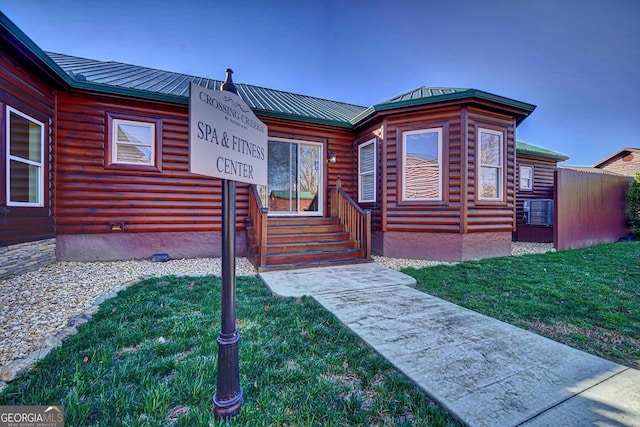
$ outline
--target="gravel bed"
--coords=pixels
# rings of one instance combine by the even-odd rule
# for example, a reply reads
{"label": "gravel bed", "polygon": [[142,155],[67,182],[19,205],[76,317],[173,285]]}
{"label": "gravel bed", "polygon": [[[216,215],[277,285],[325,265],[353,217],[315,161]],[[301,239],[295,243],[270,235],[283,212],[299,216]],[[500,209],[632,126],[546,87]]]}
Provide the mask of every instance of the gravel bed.
{"label": "gravel bed", "polygon": [[429,267],[444,264],[453,264],[443,261],[421,260],[408,259],[396,258],[374,255],[372,255],[373,261],[378,264],[394,270],[400,270],[404,268],[411,267],[418,268]]}
{"label": "gravel bed", "polygon": [[[193,276],[220,275],[221,263],[219,258],[186,259],[155,263],[148,261],[98,262],[87,263],[71,262],[59,262],[37,270],[0,281],[0,370],[10,362],[27,358],[69,328],[71,318],[87,312],[107,294],[113,297],[114,291],[145,277],[169,275],[188,275]],[[411,266],[418,268],[442,264],[436,261],[413,260],[374,256],[374,262],[396,270]],[[513,255],[547,252],[554,249],[552,244],[514,242],[512,251]],[[236,258],[236,275],[256,275],[256,269],[244,258]]]}
{"label": "gravel bed", "polygon": [[[374,262],[389,268],[396,270],[409,267],[420,268],[444,264],[454,264],[440,261],[418,260],[394,258],[374,255],[373,258]],[[512,255],[516,256],[520,255],[542,253],[554,251],[553,243],[512,242]]]}
{"label": "gravel bed", "polygon": [[[15,359],[22,359],[38,348],[42,340],[55,335],[66,328],[70,318],[83,313],[92,306],[97,298],[117,287],[132,281],[145,277],[169,275],[221,275],[221,261],[218,257],[206,259],[182,259],[156,263],[148,261],[100,262],[85,263],[75,262],[59,262],[43,268],[0,281],[0,367]],[[236,258],[236,275],[256,275],[255,268],[244,258]]]}
{"label": "gravel bed", "polygon": [[551,252],[555,252],[555,247],[554,249],[553,243],[545,243],[523,242],[512,242],[512,255],[519,255],[540,253]]}

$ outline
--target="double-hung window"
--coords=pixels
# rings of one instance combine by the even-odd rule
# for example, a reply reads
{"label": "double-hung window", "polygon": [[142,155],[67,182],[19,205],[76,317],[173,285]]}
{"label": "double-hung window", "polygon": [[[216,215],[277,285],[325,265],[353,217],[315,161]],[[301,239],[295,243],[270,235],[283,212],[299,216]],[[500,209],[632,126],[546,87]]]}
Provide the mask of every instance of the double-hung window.
{"label": "double-hung window", "polygon": [[358,202],[376,202],[376,146],[375,139],[364,143],[359,146],[359,156],[358,160],[359,176],[359,193]]}
{"label": "double-hung window", "polygon": [[503,162],[503,133],[487,129],[479,129],[479,148],[480,160],[479,183],[479,199],[484,200],[502,200],[503,196],[504,169]]}
{"label": "double-hung window", "polygon": [[442,200],[442,128],[408,131],[403,133],[402,148],[402,163],[403,167],[402,186],[402,200],[407,201],[419,201]]}
{"label": "double-hung window", "polygon": [[11,206],[42,207],[44,202],[44,124],[37,120],[25,114],[7,106],[6,111],[6,139],[8,147],[8,154],[6,158],[6,181],[7,205]]}
{"label": "double-hung window", "polygon": [[522,191],[529,191],[533,190],[533,166],[529,165],[519,165],[519,189]]}

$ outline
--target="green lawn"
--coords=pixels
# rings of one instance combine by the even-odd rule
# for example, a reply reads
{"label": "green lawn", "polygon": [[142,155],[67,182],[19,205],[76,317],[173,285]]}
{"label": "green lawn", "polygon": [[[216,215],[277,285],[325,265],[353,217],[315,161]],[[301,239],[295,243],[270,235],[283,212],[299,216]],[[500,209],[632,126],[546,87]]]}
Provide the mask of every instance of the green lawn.
{"label": "green lawn", "polygon": [[217,339],[220,319],[220,278],[187,278],[165,277],[145,280],[104,303],[94,318],[28,373],[8,386],[0,395],[0,405],[64,405],[67,426],[99,425],[104,426],[168,426],[245,425],[249,426],[320,425],[440,426],[457,425],[445,411],[440,408],[312,299],[288,299],[272,296],[257,278],[239,277],[237,281],[237,314],[240,333],[240,377],[245,402],[240,413],[229,422],[219,422],[214,419],[211,406],[215,388],[217,361]]}
{"label": "green lawn", "polygon": [[492,259],[419,269],[402,270],[418,280],[417,289],[495,318],[499,319],[610,360],[640,369],[640,242],[623,242],[584,249]]}

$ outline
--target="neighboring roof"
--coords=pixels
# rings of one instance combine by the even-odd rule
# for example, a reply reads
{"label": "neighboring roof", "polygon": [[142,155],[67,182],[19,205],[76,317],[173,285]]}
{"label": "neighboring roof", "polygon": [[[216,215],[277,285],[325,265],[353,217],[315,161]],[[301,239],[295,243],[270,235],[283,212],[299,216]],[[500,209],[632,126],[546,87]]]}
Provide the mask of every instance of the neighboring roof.
{"label": "neighboring roof", "polygon": [[[193,81],[200,85],[213,89],[219,89],[222,81],[110,61],[101,61],[54,53],[45,53],[0,11],[0,28],[18,41],[33,60],[51,71],[72,88],[173,103],[188,104],[188,94],[189,82]],[[380,112],[406,107],[426,105],[440,102],[462,100],[472,98],[496,103],[518,110],[517,120],[518,124],[535,109],[534,105],[525,103],[474,89],[420,87],[367,108],[362,106],[244,84],[235,83],[238,94],[257,114],[350,128],[362,123]]]}
{"label": "neighboring roof", "polygon": [[633,153],[640,153],[640,148],[623,148],[615,153],[603,159],[592,166],[596,168],[600,168],[607,163],[618,158],[621,158]]}
{"label": "neighboring roof", "polygon": [[533,145],[521,141],[517,141],[516,146],[516,150],[517,154],[522,154],[552,159],[559,161],[565,161],[569,159],[568,155],[554,151]]}
{"label": "neighboring roof", "polygon": [[[283,198],[287,199],[291,197],[296,198],[298,197],[298,191],[280,190],[272,190],[269,195],[279,198]],[[316,197],[316,194],[306,191],[300,191],[299,194],[300,199],[312,199]]]}
{"label": "neighboring roof", "polygon": [[640,171],[640,148],[624,148],[595,164],[594,168],[602,169],[622,175],[631,177],[635,177]]}

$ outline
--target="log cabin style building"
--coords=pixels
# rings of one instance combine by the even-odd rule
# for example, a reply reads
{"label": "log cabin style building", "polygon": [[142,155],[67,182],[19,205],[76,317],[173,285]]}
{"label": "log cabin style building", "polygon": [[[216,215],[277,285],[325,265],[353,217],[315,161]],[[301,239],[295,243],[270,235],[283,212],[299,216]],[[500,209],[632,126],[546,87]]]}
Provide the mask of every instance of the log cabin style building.
{"label": "log cabin style building", "polygon": [[558,152],[518,141],[516,145],[517,156],[516,167],[517,194],[516,201],[516,229],[513,240],[530,242],[549,243],[554,242],[554,206],[556,197],[555,192],[555,175],[558,163],[569,159],[567,155]]}
{"label": "log cabin style building", "polygon": [[[509,255],[518,212],[518,185],[516,127],[534,111],[534,105],[474,89],[421,87],[368,107],[236,83],[238,94],[268,127],[268,186],[264,188],[237,183],[236,255],[246,255],[260,269],[283,268],[369,260],[372,251],[388,256],[454,261]],[[14,254],[41,252],[49,259],[90,261],[148,258],[157,253],[167,253],[171,258],[220,256],[221,231],[221,180],[189,173],[189,82],[220,90],[221,81],[131,65],[44,52],[0,12],[0,128],[2,136],[0,174],[7,183],[0,192],[0,256],[19,262]],[[536,156],[529,158],[535,173],[543,172]]]}

